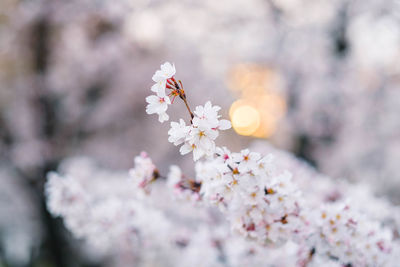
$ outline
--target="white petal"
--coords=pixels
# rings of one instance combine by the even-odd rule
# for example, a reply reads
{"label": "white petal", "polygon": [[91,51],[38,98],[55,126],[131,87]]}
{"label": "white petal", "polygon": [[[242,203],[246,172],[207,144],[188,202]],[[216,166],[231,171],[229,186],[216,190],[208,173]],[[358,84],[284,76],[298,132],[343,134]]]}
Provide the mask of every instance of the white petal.
{"label": "white petal", "polygon": [[151,95],[147,97],[146,98],[146,102],[149,103],[155,103],[159,101],[159,97],[158,97],[155,95]]}
{"label": "white petal", "polygon": [[233,161],[237,162],[241,162],[243,158],[243,156],[241,154],[237,153],[232,153],[232,157]]}
{"label": "white petal", "polygon": [[200,123],[200,119],[198,117],[194,117],[192,120],[192,124],[197,127],[198,127]]}
{"label": "white petal", "polygon": [[153,75],[152,80],[157,83],[162,81],[166,79],[165,78],[162,71],[161,70],[157,70],[155,74]]}
{"label": "white petal", "polygon": [[197,106],[194,111],[194,114],[198,116],[198,117],[202,117],[204,114],[204,110],[203,106]]}
{"label": "white petal", "polygon": [[168,134],[174,129],[172,128],[176,128],[180,125],[176,122],[171,122],[170,125],[171,128],[168,132]]}
{"label": "white petal", "polygon": [[151,114],[158,113],[157,110],[157,106],[156,106],[153,104],[148,104],[146,107],[146,112],[147,114]]}
{"label": "white petal", "polygon": [[204,150],[198,148],[194,148],[196,149],[193,149],[193,160],[196,161],[202,157],[205,153],[204,154]]}
{"label": "white petal", "polygon": [[168,62],[166,62],[162,65],[161,66],[161,70],[163,73],[165,78],[171,78],[174,74],[175,76],[176,71],[175,66]]}
{"label": "white petal", "polygon": [[169,118],[168,113],[167,115],[164,111],[164,113],[159,113],[159,120],[162,124],[165,120],[166,122]]}
{"label": "white petal", "polygon": [[162,103],[159,102],[155,104],[157,107],[157,113],[164,113],[166,112],[168,108],[168,104],[166,102]]}
{"label": "white petal", "polygon": [[151,87],[151,91],[155,92],[156,94],[157,92],[157,95],[161,96],[165,95],[166,82],[164,81],[160,81],[162,82],[159,82],[155,84]]}
{"label": "white petal", "polygon": [[167,105],[171,104],[170,98],[168,96],[164,96],[165,103],[169,104]]}
{"label": "white petal", "polygon": [[250,152],[250,150],[248,149],[243,149],[242,151],[241,149],[241,154],[244,155],[248,155]]}
{"label": "white petal", "polygon": [[183,156],[184,155],[192,151],[193,149],[191,145],[187,143],[186,143],[180,147],[180,152]]}
{"label": "white petal", "polygon": [[251,152],[249,155],[250,159],[256,161],[260,159],[261,157],[261,155],[259,153],[255,152]]}
{"label": "white petal", "polygon": [[218,129],[222,130],[226,130],[231,128],[231,122],[228,120],[221,120],[219,121],[219,125]]}

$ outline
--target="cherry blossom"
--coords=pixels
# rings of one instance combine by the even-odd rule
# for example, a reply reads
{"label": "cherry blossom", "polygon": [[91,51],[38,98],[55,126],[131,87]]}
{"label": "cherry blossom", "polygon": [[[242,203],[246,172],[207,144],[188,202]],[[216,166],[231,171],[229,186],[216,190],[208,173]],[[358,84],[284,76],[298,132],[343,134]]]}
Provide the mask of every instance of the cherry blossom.
{"label": "cherry blossom", "polygon": [[169,97],[164,94],[166,93],[158,92],[157,95],[153,95],[146,97],[146,101],[148,104],[146,108],[146,112],[149,114],[153,114],[155,113],[159,115],[159,121],[162,122],[166,121],[170,118],[166,112],[167,108],[168,110],[168,105],[171,104]]}
{"label": "cherry blossom", "polygon": [[152,78],[153,81],[157,83],[151,87],[151,91],[155,92],[158,94],[165,94],[166,84],[167,86],[167,80],[171,78],[175,75],[176,71],[175,67],[172,63],[166,62],[160,66],[161,69],[156,71]]}
{"label": "cherry blossom", "polygon": [[183,144],[180,149],[180,153],[183,155],[193,151],[194,162],[205,156],[210,157],[215,153],[215,145],[214,140],[219,136],[219,130],[225,130],[230,128],[231,126],[230,122],[226,120],[220,120],[221,115],[217,115],[220,108],[219,106],[212,106],[211,102],[208,101],[204,106],[197,106],[194,112],[194,116],[192,120],[192,125],[186,126],[184,121],[180,119],[179,123],[175,122],[171,122],[171,128],[168,133],[169,135],[169,141],[175,145]]}
{"label": "cherry blossom", "polygon": [[181,144],[185,142],[186,138],[189,133],[191,129],[191,127],[186,125],[183,119],[181,119],[180,118],[179,123],[175,122],[171,122],[171,128],[168,132],[169,136],[168,141],[172,143],[176,146]]}
{"label": "cherry blossom", "polygon": [[[154,264],[154,256],[146,248],[154,248],[159,254],[180,255],[181,262],[173,266],[199,265],[204,266],[289,266],[397,266],[400,243],[396,235],[400,228],[400,220],[395,215],[398,208],[378,199],[362,186],[336,182],[316,171],[290,154],[258,143],[252,148],[242,149],[239,153],[230,151],[228,147],[217,147],[215,142],[220,130],[230,129],[230,122],[222,119],[218,112],[222,109],[209,101],[191,111],[181,82],[167,78],[166,88],[173,90],[183,101],[190,115],[190,125],[182,118],[170,124],[168,141],[179,147],[181,154],[193,153],[195,163],[195,176],[187,176],[178,166],[172,165],[168,174],[163,177],[145,151],[134,159],[134,167],[124,174],[118,174],[118,182],[110,180],[108,186],[104,183],[91,187],[87,186],[92,177],[105,181],[112,174],[100,171],[86,162],[68,172],[50,173],[48,177],[47,188],[49,210],[56,216],[62,216],[68,229],[94,246],[105,250],[120,251],[142,254],[141,261],[149,265]],[[155,75],[159,81],[176,73],[174,66],[165,63]],[[160,115],[167,110],[150,101],[147,109]],[[130,246],[124,246],[128,237]]]}
{"label": "cherry blossom", "polygon": [[132,179],[136,185],[137,186],[143,188],[144,188],[151,182],[158,178],[157,176],[158,174],[154,164],[153,164],[151,160],[148,156],[146,152],[142,152],[139,156],[135,157],[134,162],[135,167],[129,170],[129,174]]}

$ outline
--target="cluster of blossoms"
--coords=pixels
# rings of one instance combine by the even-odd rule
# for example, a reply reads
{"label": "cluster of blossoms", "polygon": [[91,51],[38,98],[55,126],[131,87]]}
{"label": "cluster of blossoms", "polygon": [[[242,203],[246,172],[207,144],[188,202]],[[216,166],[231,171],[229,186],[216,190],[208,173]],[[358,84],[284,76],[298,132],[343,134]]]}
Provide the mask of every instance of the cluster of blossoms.
{"label": "cluster of blossoms", "polygon": [[[166,112],[169,106],[174,100],[176,96],[183,96],[184,94],[183,88],[181,82],[177,82],[174,77],[176,70],[174,65],[168,62],[166,62],[160,66],[160,70],[156,71],[152,78],[155,83],[150,89],[157,94],[146,97],[146,101],[148,104],[145,111],[149,114],[158,114],[160,123],[169,120],[169,116]],[[166,94],[166,89],[172,90],[167,96]],[[170,100],[169,96],[173,97],[172,101]]]}
{"label": "cluster of blossoms", "polygon": [[63,217],[66,226],[79,238],[83,238],[96,250],[100,252],[108,251],[112,253],[116,251],[121,255],[131,255],[139,243],[141,238],[157,240],[150,229],[146,232],[138,231],[153,220],[159,221],[158,227],[164,232],[170,227],[159,211],[149,208],[146,204],[136,200],[137,189],[133,186],[126,173],[109,171],[100,169],[88,159],[73,159],[64,163],[59,173],[49,173],[46,188],[48,198],[47,205],[52,214]]}
{"label": "cluster of blossoms", "polygon": [[[191,93],[193,97],[212,92],[219,105],[227,105],[230,98],[222,98],[226,93],[219,78],[226,73],[233,54],[240,55],[240,62],[252,62],[276,66],[289,84],[297,84],[287,88],[290,96],[290,111],[282,122],[291,128],[279,127],[277,135],[287,149],[293,149],[301,135],[311,142],[305,148],[308,157],[317,162],[319,170],[333,177],[345,176],[374,184],[374,191],[381,190],[381,194],[397,198],[394,202],[399,203],[398,192],[400,177],[398,162],[400,155],[399,129],[400,97],[398,87],[398,42],[400,34],[398,19],[398,2],[366,0],[344,1],[272,1],[249,0],[245,6],[240,2],[205,0],[193,5],[192,1],[176,1],[172,9],[169,1],[140,1],[136,0],[108,1],[16,1],[0,1],[1,25],[0,57],[1,111],[1,150],[7,161],[7,167],[18,169],[18,179],[26,179],[21,172],[38,181],[42,178],[42,170],[55,163],[66,154],[83,154],[93,156],[114,167],[128,166],[131,159],[125,155],[140,151],[142,142],[151,131],[154,144],[148,147],[150,154],[159,151],[158,158],[165,157],[168,142],[163,143],[152,128],[154,124],[144,124],[145,117],[134,109],[142,106],[144,98],[131,88],[133,84],[139,86],[144,82],[143,73],[150,73],[161,52],[179,58],[180,69],[196,69],[196,75],[186,77],[185,81],[205,75],[207,79],[196,80],[196,85],[204,89]],[[37,220],[16,220],[28,228],[33,221],[43,231],[29,230],[25,234],[33,239],[31,252],[48,245],[35,237],[40,232],[46,235],[41,205],[28,199],[23,206],[36,215]],[[17,238],[10,238],[9,231],[22,232],[13,221],[3,225],[1,239],[2,251],[6,251],[9,243],[11,248]],[[24,200],[19,192],[4,197],[5,207],[9,207],[10,199],[18,203]],[[18,210],[1,209],[4,222]],[[10,255],[15,255],[28,242],[17,242],[18,250],[10,249]],[[343,189],[332,193],[331,198],[348,195]],[[16,256],[29,262],[36,253],[27,252],[25,257]],[[35,63],[45,63],[46,70],[36,69],[34,60],[41,59]],[[33,42],[46,45],[45,51],[36,48]],[[50,139],[46,132],[49,124],[53,130]],[[56,114],[56,123],[51,119],[45,114]],[[229,43],[228,49],[221,49],[221,43]],[[12,183],[26,190],[34,189]],[[364,198],[369,207],[373,201]],[[45,108],[37,102],[51,105]],[[321,194],[317,189],[311,195]],[[242,29],[237,31],[237,21]],[[294,183],[300,181],[293,175]],[[136,142],[131,142],[133,134]]]}
{"label": "cluster of blossoms", "polygon": [[[350,264],[354,266],[396,266],[396,254],[400,247],[397,238],[400,227],[399,208],[392,205],[385,199],[374,197],[370,187],[360,184],[353,184],[343,181],[336,181],[326,176],[320,174],[304,162],[299,160],[289,153],[279,150],[261,142],[255,142],[252,147],[257,150],[266,153],[272,153],[275,157],[275,170],[289,170],[293,175],[293,181],[302,192],[302,196],[304,212],[309,220],[311,230],[303,245],[314,250],[313,263],[318,258],[324,265],[330,262],[336,262],[340,266]],[[304,262],[308,262],[306,257]]]}
{"label": "cluster of blossoms", "polygon": [[214,141],[219,136],[219,130],[226,130],[231,127],[231,123],[227,120],[219,120],[220,116],[218,113],[220,106],[212,106],[211,102],[208,101],[205,105],[196,107],[191,123],[191,125],[187,126],[182,118],[179,122],[171,122],[171,128],[168,133],[169,135],[168,141],[177,146],[183,144],[180,148],[180,153],[183,155],[192,151],[194,161],[196,161],[204,156],[212,157],[216,149]]}
{"label": "cluster of blossoms", "polygon": [[[263,149],[267,156],[245,149],[238,153],[230,152],[228,148],[215,146],[214,141],[218,135],[218,130],[229,129],[229,121],[221,120],[217,112],[221,109],[208,102],[191,112],[180,83],[178,95],[184,101],[191,117],[191,124],[187,126],[181,118],[179,123],[172,122],[168,140],[175,145],[182,145],[180,151],[183,155],[193,150],[196,178],[186,177],[178,166],[171,166],[169,174],[163,177],[145,152],[135,158],[135,166],[127,173],[118,175],[116,179],[109,173],[99,171],[87,162],[62,175],[51,173],[47,185],[48,207],[53,214],[63,217],[67,226],[76,236],[84,238],[93,244],[131,255],[118,258],[145,265],[182,266],[333,266],[396,266],[400,249],[398,238],[399,220],[387,210],[393,207],[350,184],[336,183],[324,176],[317,174],[308,166],[284,152],[270,148]],[[170,64],[165,63],[155,76],[161,77]],[[164,88],[164,82],[159,79],[154,88]],[[178,255],[180,260],[179,265],[171,259]],[[370,201],[374,203],[375,207],[364,207]],[[349,198],[354,191],[357,200]],[[262,150],[261,144],[254,147]],[[96,180],[103,181],[97,185]],[[205,160],[197,161],[204,156]]]}
{"label": "cluster of blossoms", "polygon": [[314,238],[315,246],[320,254],[324,254],[338,259],[343,264],[351,264],[355,266],[384,266],[387,261],[387,255],[390,255],[392,248],[392,234],[389,228],[382,228],[377,221],[374,221],[362,214],[358,213],[348,204],[339,202],[340,203],[331,204],[314,211],[315,216],[313,221],[316,237],[311,237],[310,239]]}
{"label": "cluster of blossoms", "polygon": [[[176,73],[175,66],[168,62],[162,64],[160,69],[153,76],[153,81],[157,82],[150,89],[158,95],[152,95],[145,98],[148,104],[145,111],[149,114],[158,113],[160,122],[170,119],[166,112],[168,105],[172,103],[178,95],[185,103],[191,117],[191,125],[187,126],[182,118],[179,122],[171,122],[171,128],[168,133],[170,142],[177,146],[183,144],[180,149],[181,154],[183,155],[193,151],[193,158],[195,162],[203,156],[213,157],[215,146],[214,140],[218,137],[219,130],[226,130],[231,128],[231,123],[227,120],[220,120],[221,115],[218,116],[219,106],[212,106],[211,102],[207,102],[204,106],[197,106],[192,113],[187,102],[186,97],[181,81],[177,82],[173,76]],[[172,102],[165,93],[166,88],[172,91],[168,96],[173,96]]]}
{"label": "cluster of blossoms", "polygon": [[[243,150],[239,153],[230,153],[227,148],[217,150],[218,157],[209,161],[197,163],[196,170],[198,180],[203,184],[200,192],[205,200],[218,205],[223,213],[231,224],[231,228],[239,232],[246,237],[256,240],[261,244],[277,247],[291,239],[299,245],[299,265],[306,265],[311,262],[310,253],[315,254],[326,262],[334,261],[344,265],[349,264],[356,266],[383,266],[387,261],[392,249],[392,234],[389,228],[381,226],[378,222],[357,211],[344,201],[339,201],[335,203],[327,203],[323,206],[313,205],[308,197],[303,195],[298,187],[292,180],[292,175],[289,171],[279,168],[270,154],[264,158],[258,153]],[[313,182],[309,180],[308,187]]]}
{"label": "cluster of blossoms", "polygon": [[[327,197],[324,202],[311,203],[312,198],[303,195],[297,185],[291,181],[291,173],[274,163],[271,156],[261,158],[260,154],[246,150],[240,153],[231,153],[226,148],[218,149],[218,158],[202,163],[197,163],[196,172],[202,184],[201,193],[205,200],[217,204],[231,224],[231,227],[250,239],[254,239],[260,243],[276,247],[291,239],[298,244],[299,255],[298,262],[301,266],[309,264],[314,260],[312,256],[316,254],[321,261],[328,262],[333,261],[343,265],[362,266],[383,266],[389,263],[393,247],[399,244],[393,244],[393,233],[389,227],[384,227],[376,220],[352,207],[346,200],[338,200],[334,203],[335,199]],[[319,185],[319,181],[308,180],[308,185],[315,183]],[[313,194],[310,188],[307,193]]]}
{"label": "cluster of blossoms", "polygon": [[263,157],[258,153],[250,152],[247,148],[239,153],[232,153],[225,147],[216,149],[218,156],[210,161],[197,163],[196,168],[197,178],[202,184],[201,192],[207,200],[218,205],[231,223],[231,227],[248,237],[254,239],[263,244],[270,244],[277,245],[282,244],[295,235],[302,235],[302,231],[306,229],[304,220],[301,215],[300,192],[291,180],[291,172],[286,172],[278,175],[274,174],[273,160],[271,154]]}
{"label": "cluster of blossoms", "polygon": [[[172,121],[168,140],[175,145],[183,144],[180,149],[181,155],[192,151],[194,162],[204,156],[209,159],[205,162],[199,162],[196,166],[197,175],[196,180],[201,186],[200,194],[208,201],[217,203],[231,223],[231,227],[244,235],[254,239],[263,244],[282,244],[295,235],[302,236],[305,222],[300,213],[300,193],[291,181],[291,174],[287,172],[279,175],[274,175],[270,156],[262,157],[259,153],[251,152],[246,149],[238,153],[232,153],[226,148],[216,147],[214,141],[218,135],[218,130],[230,129],[230,122],[226,120],[219,120],[218,112],[221,108],[208,102],[203,106],[198,106],[193,114],[189,108],[185,96],[184,99],[185,103],[191,116],[191,125],[187,126],[182,118],[178,123]],[[171,65],[168,62],[161,66]],[[156,74],[162,72],[158,70]]]}
{"label": "cluster of blossoms", "polygon": [[[196,168],[197,176],[205,179],[200,181],[186,178],[177,166],[172,166],[166,178],[152,176],[156,169],[150,158],[144,153],[135,158],[135,167],[131,169],[129,177],[127,172],[115,172],[103,170],[87,160],[81,159],[70,160],[63,164],[60,173],[50,173],[47,188],[49,210],[55,215],[62,216],[67,227],[74,235],[87,241],[98,251],[107,251],[121,262],[112,264],[116,266],[125,266],[134,262],[141,266],[148,264],[168,266],[188,266],[192,265],[209,266],[321,266],[342,266],[350,263],[354,266],[396,266],[389,256],[394,257],[396,252],[391,233],[366,216],[339,202],[329,203],[308,212],[312,219],[307,226],[298,221],[299,230],[302,231],[304,240],[299,240],[299,234],[289,228],[295,226],[296,216],[292,215],[274,224],[264,236],[270,239],[267,243],[262,241],[261,231],[255,232],[259,224],[245,228],[241,223],[247,220],[257,221],[259,217],[251,211],[244,213],[252,196],[244,191],[247,178],[253,179],[250,173],[243,175],[232,189],[220,194],[227,199],[218,199],[211,197],[213,188],[217,190],[218,175],[214,178],[205,176],[206,164],[212,169],[225,160],[229,161],[228,154],[235,158],[248,154],[254,160],[258,158],[258,169],[263,165],[272,181],[266,180],[268,195],[278,194],[287,198],[298,191],[283,188],[295,186],[289,180],[288,176],[281,175],[279,165],[274,163],[286,159],[278,154],[273,161],[271,156],[257,158],[259,153],[230,153],[225,149],[218,149],[219,155],[214,162],[198,162]],[[268,203],[253,203],[270,212],[270,216],[281,216],[279,210],[273,210]],[[311,204],[303,194],[300,213],[305,213]],[[236,231],[229,233],[229,227],[226,223],[226,218]],[[216,210],[206,203],[217,204],[221,213]],[[243,185],[243,198],[236,190]],[[298,166],[297,170],[306,174],[307,170]],[[285,210],[285,205],[277,200],[279,206]],[[240,198],[243,203],[232,204]],[[240,223],[233,221],[235,214]],[[272,173],[280,174],[274,179]],[[280,231],[274,231],[272,227],[277,227]],[[174,257],[179,258],[179,262],[175,262]],[[241,163],[234,165],[236,170]],[[295,180],[304,178],[298,175]],[[243,233],[249,241],[242,238]],[[314,183],[318,185],[319,181],[315,179]],[[251,242],[255,239],[262,242]],[[228,202],[228,196],[233,197]],[[234,232],[240,232],[239,237]],[[300,201],[300,194],[296,201]]]}
{"label": "cluster of blossoms", "polygon": [[[204,221],[208,217],[206,209],[200,210],[185,202],[174,201],[173,190],[169,190],[167,184],[175,183],[164,179],[149,179],[156,168],[147,154],[143,153],[135,158],[135,167],[130,170],[130,175],[126,172],[119,172],[102,169],[87,158],[74,158],[64,162],[58,173],[53,172],[48,174],[48,180],[46,187],[48,209],[55,216],[61,216],[67,228],[78,238],[85,240],[92,249],[98,254],[112,257],[111,266],[178,266],[174,259],[180,257],[183,261],[180,266],[191,266],[187,261],[191,259],[191,251],[199,249],[201,245],[210,255],[215,254],[205,266],[214,266],[218,256],[218,249],[213,246],[212,240],[216,237],[208,230],[195,228],[199,225],[203,227],[208,224]],[[204,241],[200,244],[194,242],[202,237],[208,239],[208,244]],[[191,260],[200,261],[199,257]],[[214,227],[212,222],[209,229]]]}
{"label": "cluster of blossoms", "polygon": [[241,236],[232,234],[226,221],[217,210],[198,201],[188,201],[188,197],[196,196],[196,186],[193,180],[186,178],[177,166],[172,166],[166,178],[159,177],[148,182],[150,175],[156,168],[147,154],[143,153],[135,158],[135,166],[130,170],[130,174],[103,169],[86,158],[75,158],[64,161],[58,173],[49,173],[46,191],[48,197],[47,206],[53,215],[62,217],[67,228],[78,238],[85,240],[95,253],[111,257],[111,266],[210,266],[265,266],[264,258],[269,258],[268,267],[286,262],[288,266],[294,265],[296,258],[296,244],[290,243],[277,250],[266,250],[256,243],[244,240]]}
{"label": "cluster of blossoms", "polygon": [[[180,150],[183,155],[193,150],[193,155],[195,162],[204,155],[208,156],[206,162],[197,162],[196,167],[196,180],[201,186],[200,195],[206,202],[216,204],[231,224],[231,228],[248,238],[256,240],[259,244],[277,247],[291,240],[300,244],[303,252],[303,257],[299,264],[306,265],[310,263],[315,252],[321,257],[325,257],[327,261],[334,260],[344,265],[348,264],[357,266],[382,264],[387,258],[391,251],[390,245],[392,237],[391,233],[387,228],[383,228],[373,220],[366,218],[360,219],[359,214],[342,201],[330,205],[328,210],[334,213],[333,217],[320,207],[312,205],[303,197],[299,186],[292,182],[292,173],[282,168],[276,167],[270,155],[264,157],[260,154],[246,149],[238,153],[232,153],[226,148],[215,147],[213,140],[218,136],[211,131],[218,128],[218,108],[213,108],[209,101],[205,106],[196,108],[195,117],[189,109],[192,118],[191,126],[186,126],[182,119],[177,123],[171,123],[171,127],[169,141],[177,145],[184,143]],[[335,207],[345,205],[338,211]],[[231,126],[224,122],[220,125]],[[184,100],[187,107],[186,97]],[[198,151],[199,143],[201,149]],[[339,196],[330,196],[334,198]]]}
{"label": "cluster of blossoms", "polygon": [[150,89],[157,94],[146,97],[146,101],[148,104],[145,111],[149,114],[158,114],[160,123],[166,121],[170,118],[166,112],[171,102],[170,98],[166,94],[166,88],[168,83],[168,88],[171,82],[176,83],[175,79],[172,77],[176,74],[175,66],[167,62],[161,66],[161,70],[159,70],[154,74],[152,78],[155,83]]}

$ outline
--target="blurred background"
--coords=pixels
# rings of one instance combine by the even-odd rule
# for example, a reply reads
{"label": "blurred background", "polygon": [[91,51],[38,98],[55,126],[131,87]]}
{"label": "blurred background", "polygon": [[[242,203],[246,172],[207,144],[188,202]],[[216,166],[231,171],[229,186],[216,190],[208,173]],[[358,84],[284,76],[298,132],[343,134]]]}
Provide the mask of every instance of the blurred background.
{"label": "blurred background", "polygon": [[[120,0],[116,1],[96,0],[0,0],[0,266],[100,266],[64,228],[61,220],[52,218],[46,209],[43,188],[47,171],[55,170],[64,158],[85,154],[108,168],[126,170],[132,166],[134,156],[145,149],[164,173],[172,163],[182,166],[189,174],[193,174],[191,156],[180,156],[177,148],[167,142],[169,123],[159,124],[156,116],[145,114],[145,97],[150,94],[151,78],[162,62],[169,61],[176,64],[178,78],[182,80],[191,106],[202,105],[208,100],[223,107],[223,117],[232,119],[233,129],[223,134],[217,141],[237,151],[246,147],[255,140],[269,142],[306,160],[322,172],[334,178],[371,184],[378,194],[386,196],[395,204],[400,204],[400,76],[400,1],[393,0],[202,0]],[[168,110],[172,120],[187,116],[184,105],[178,101]]]}

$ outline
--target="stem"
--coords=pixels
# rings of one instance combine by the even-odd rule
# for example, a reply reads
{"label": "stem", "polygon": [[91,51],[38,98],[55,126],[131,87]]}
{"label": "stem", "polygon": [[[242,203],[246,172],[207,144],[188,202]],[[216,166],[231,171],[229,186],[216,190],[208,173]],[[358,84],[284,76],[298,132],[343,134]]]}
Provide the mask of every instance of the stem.
{"label": "stem", "polygon": [[177,88],[178,88],[177,90],[179,94],[179,97],[183,100],[188,111],[190,115],[191,119],[190,121],[192,125],[192,120],[194,117],[194,115],[189,106],[187,101],[186,97],[181,80],[177,81],[179,82],[180,86],[174,81],[176,89]]}
{"label": "stem", "polygon": [[187,102],[186,98],[183,98],[183,100],[189,113],[191,117],[191,121],[192,123],[192,119],[194,118],[194,115],[190,109],[190,108]]}

